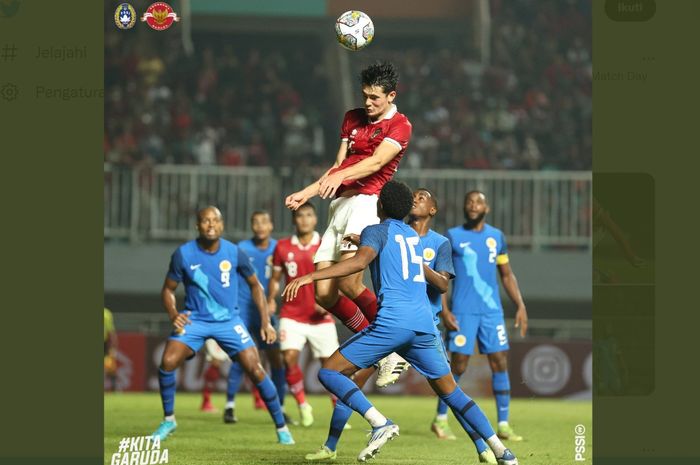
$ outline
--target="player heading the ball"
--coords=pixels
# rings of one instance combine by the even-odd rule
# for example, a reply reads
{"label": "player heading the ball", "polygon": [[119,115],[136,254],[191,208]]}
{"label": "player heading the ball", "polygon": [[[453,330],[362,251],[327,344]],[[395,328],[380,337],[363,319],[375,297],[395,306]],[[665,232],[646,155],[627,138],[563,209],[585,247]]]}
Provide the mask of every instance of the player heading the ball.
{"label": "player heading the ball", "polygon": [[[334,198],[330,205],[328,225],[314,259],[317,271],[353,257],[358,249],[355,245],[343,240],[348,235],[359,235],[366,226],[379,223],[376,207],[378,195],[383,187],[394,175],[410,141],[412,127],[407,117],[398,111],[395,101],[397,94],[398,73],[392,62],[378,62],[360,71],[360,80],[363,99],[363,107],[350,110],[345,114],[341,128],[340,143],[335,162],[319,179],[303,189],[288,196],[285,201],[287,207],[295,210],[317,195],[324,199]],[[376,317],[377,303],[375,294],[363,285],[361,271],[348,276],[320,281],[315,285],[315,298],[320,305],[355,332],[362,330]],[[401,371],[409,367],[404,360],[394,354],[382,361],[377,385],[383,387],[396,381]]]}

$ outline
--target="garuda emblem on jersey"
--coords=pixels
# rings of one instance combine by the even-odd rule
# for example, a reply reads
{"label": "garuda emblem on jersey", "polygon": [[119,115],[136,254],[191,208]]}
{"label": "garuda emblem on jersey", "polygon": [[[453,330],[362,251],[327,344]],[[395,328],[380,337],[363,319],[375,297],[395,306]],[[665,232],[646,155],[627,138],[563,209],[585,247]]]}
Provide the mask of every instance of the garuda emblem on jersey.
{"label": "garuda emblem on jersey", "polygon": [[370,139],[372,139],[378,135],[382,133],[381,128],[376,128],[373,132],[370,137]]}
{"label": "garuda emblem on jersey", "polygon": [[116,26],[121,29],[125,30],[130,29],[135,25],[136,21],[136,14],[135,10],[131,4],[127,3],[122,3],[116,9],[114,17]]}
{"label": "garuda emblem on jersey", "polygon": [[145,21],[152,29],[160,31],[167,29],[172,25],[174,21],[179,21],[180,19],[169,4],[162,2],[157,2],[150,5],[147,10],[142,16],[141,21]]}

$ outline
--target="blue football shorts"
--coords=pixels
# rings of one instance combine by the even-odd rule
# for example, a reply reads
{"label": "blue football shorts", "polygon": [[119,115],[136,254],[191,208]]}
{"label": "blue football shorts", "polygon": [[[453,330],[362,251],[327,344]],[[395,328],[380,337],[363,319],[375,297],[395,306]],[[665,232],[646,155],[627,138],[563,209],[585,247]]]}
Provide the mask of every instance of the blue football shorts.
{"label": "blue football shorts", "polygon": [[450,368],[442,341],[437,329],[429,333],[387,326],[381,323],[375,322],[343,343],[339,349],[340,353],[349,361],[359,368],[368,368],[394,351],[406,359],[420,374],[429,379],[438,379],[450,373]]}
{"label": "blue football shorts", "polygon": [[472,355],[474,352],[475,343],[478,343],[479,352],[483,354],[488,354],[508,350],[509,344],[503,315],[502,311],[477,314],[454,313],[460,329],[459,331],[449,331],[446,335],[447,349],[451,352],[460,353],[466,355]]}
{"label": "blue football shorts", "polygon": [[184,334],[171,333],[169,340],[178,341],[188,346],[195,354],[200,350],[207,338],[213,338],[221,348],[232,358],[242,351],[255,345],[253,339],[242,321],[239,317],[235,317],[227,321],[219,322],[210,322],[198,320],[191,320],[191,324],[186,325]]}
{"label": "blue football shorts", "polygon": [[[253,303],[252,307],[246,308],[248,309],[241,308],[241,318],[245,326],[253,338],[259,350],[266,350],[275,348],[279,349],[279,336],[274,343],[269,344],[262,340],[260,333],[261,326],[260,315],[257,308]],[[276,313],[271,316],[271,324],[279,334],[279,319]]]}

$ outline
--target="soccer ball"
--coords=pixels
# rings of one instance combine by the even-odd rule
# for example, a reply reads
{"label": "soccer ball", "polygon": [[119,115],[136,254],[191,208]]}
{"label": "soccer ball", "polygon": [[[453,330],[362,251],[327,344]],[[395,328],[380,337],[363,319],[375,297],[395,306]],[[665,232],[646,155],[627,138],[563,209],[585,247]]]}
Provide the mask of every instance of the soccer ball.
{"label": "soccer ball", "polygon": [[374,35],[374,26],[369,16],[361,11],[352,10],[344,13],[337,18],[335,26],[337,39],[341,46],[348,50],[355,51],[362,50],[372,42]]}

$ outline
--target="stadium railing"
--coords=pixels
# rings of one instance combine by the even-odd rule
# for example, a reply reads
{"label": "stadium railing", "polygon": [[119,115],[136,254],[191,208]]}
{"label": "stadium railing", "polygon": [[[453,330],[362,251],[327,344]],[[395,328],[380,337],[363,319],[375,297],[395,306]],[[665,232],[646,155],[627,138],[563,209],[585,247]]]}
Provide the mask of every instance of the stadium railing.
{"label": "stadium railing", "polygon": [[[133,241],[156,240],[185,240],[193,237],[192,218],[196,209],[209,204],[217,205],[225,216],[227,236],[237,240],[249,236],[249,218],[253,211],[263,209],[272,213],[277,235],[292,234],[291,214],[284,206],[285,196],[312,182],[319,173],[298,173],[289,168],[275,170],[271,168],[173,165],[127,168],[104,164],[104,235],[106,239],[123,239]],[[434,192],[438,200],[440,212],[436,218],[434,229],[442,233],[449,227],[463,222],[463,199],[466,192],[475,189],[485,192],[491,206],[489,221],[504,231],[511,246],[536,250],[543,248],[589,249],[590,245],[592,177],[590,172],[574,171],[493,171],[463,170],[422,170],[400,169],[396,177],[414,188],[425,187]],[[329,202],[314,199],[319,217],[319,229],[326,223]]]}
{"label": "stadium railing", "polygon": [[[590,340],[592,336],[592,321],[579,319],[553,319],[531,318],[528,323],[528,338],[544,338],[558,341],[581,340]],[[165,312],[159,313],[147,312],[117,312],[114,316],[120,331],[141,333],[149,335],[166,335],[172,330],[172,325]],[[511,337],[515,338],[517,332],[514,328],[514,319],[505,319],[506,327],[511,329]],[[340,325],[339,329],[345,332],[344,328]]]}

